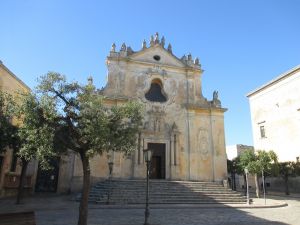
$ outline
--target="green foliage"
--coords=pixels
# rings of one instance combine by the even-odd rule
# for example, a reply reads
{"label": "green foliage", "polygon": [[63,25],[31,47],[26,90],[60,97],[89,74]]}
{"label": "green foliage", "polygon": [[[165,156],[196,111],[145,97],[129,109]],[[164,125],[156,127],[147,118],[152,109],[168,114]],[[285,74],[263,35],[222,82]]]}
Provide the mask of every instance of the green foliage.
{"label": "green foliage", "polygon": [[278,163],[279,169],[279,173],[277,174],[284,178],[288,178],[287,177],[300,175],[299,173],[300,169],[300,163],[298,162],[288,161],[286,162],[282,162]]}
{"label": "green foliage", "polygon": [[7,147],[15,149],[18,145],[19,143],[17,135],[17,127],[13,122],[13,114],[15,106],[15,102],[13,96],[5,92],[0,91],[0,153],[6,151]]}
{"label": "green foliage", "polygon": [[238,166],[244,170],[246,168],[248,168],[249,172],[253,174],[254,173],[254,169],[252,163],[256,161],[256,157],[253,151],[249,150],[244,151],[240,156],[239,155]]}
{"label": "green foliage", "polygon": [[135,148],[136,142],[136,138],[142,119],[141,106],[134,102],[129,102],[120,106],[116,105],[108,107],[104,102],[106,99],[100,95],[90,79],[87,85],[80,85],[75,82],[70,83],[66,81],[65,77],[57,73],[51,72],[41,77],[38,89],[39,93],[46,99],[50,98],[53,102],[54,108],[54,117],[55,131],[53,136],[54,142],[54,146],[58,146],[62,150],[71,150],[79,154],[82,162],[83,174],[83,187],[80,205],[78,224],[87,225],[88,206],[88,195],[90,187],[90,173],[89,158],[95,155],[110,151],[120,151],[128,155]]}
{"label": "green foliage", "polygon": [[20,122],[17,134],[19,139],[20,144],[19,149],[17,154],[19,158],[28,162],[33,159],[37,159],[42,167],[42,168],[47,169],[49,168],[48,160],[56,155],[54,149],[54,135],[55,127],[51,126],[53,123],[54,115],[53,106],[52,102],[50,98],[43,98],[39,99],[31,93],[24,93],[19,96],[18,102],[21,103],[16,105],[14,113],[21,122]]}
{"label": "green foliage", "polygon": [[260,174],[262,171],[271,173],[269,172],[273,169],[274,169],[273,165],[277,163],[277,156],[275,152],[271,151],[267,152],[263,150],[257,150],[256,153],[250,150],[247,150],[240,155],[238,165],[243,169],[248,168],[250,174]]}
{"label": "green foliage", "polygon": [[294,168],[296,176],[300,176],[300,162],[298,161],[297,161],[294,166]]}
{"label": "green foliage", "polygon": [[232,160],[227,160],[227,169],[229,173],[232,173],[233,172],[237,174],[242,175],[244,174],[244,169],[241,165],[240,160],[240,156],[237,157]]}
{"label": "green foliage", "polygon": [[71,83],[67,82],[64,76],[57,73],[50,72],[46,75],[41,77],[38,90],[43,96],[50,97],[53,101],[55,106],[56,122],[56,135],[59,140],[57,145],[64,146],[64,149],[70,149],[76,152],[84,153],[88,158],[96,154],[101,154],[110,150],[115,151],[121,151],[127,154],[134,149],[136,142],[136,137],[141,121],[141,106],[133,101],[120,106],[114,106],[108,107],[103,104],[104,97],[99,94],[92,82],[86,85],[80,85],[75,82]]}

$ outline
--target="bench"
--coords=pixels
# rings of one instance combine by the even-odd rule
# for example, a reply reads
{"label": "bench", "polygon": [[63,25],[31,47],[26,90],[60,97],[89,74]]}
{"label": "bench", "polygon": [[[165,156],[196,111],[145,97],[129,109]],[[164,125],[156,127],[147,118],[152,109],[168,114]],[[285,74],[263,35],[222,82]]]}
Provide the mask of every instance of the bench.
{"label": "bench", "polygon": [[35,215],[33,211],[28,211],[30,212],[26,212],[10,213],[0,214],[0,225],[36,225],[35,219]]}

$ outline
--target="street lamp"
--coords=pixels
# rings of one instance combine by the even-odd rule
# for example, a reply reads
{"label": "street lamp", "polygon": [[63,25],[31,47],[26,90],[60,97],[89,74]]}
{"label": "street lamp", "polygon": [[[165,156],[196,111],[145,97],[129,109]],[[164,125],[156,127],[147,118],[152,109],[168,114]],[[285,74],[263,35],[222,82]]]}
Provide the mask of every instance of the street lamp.
{"label": "street lamp", "polygon": [[248,172],[249,174],[248,168],[245,168],[244,171],[245,171],[246,179],[246,186],[247,190],[246,188],[247,192],[247,204],[249,205],[250,204],[249,195],[249,191],[248,176]]}
{"label": "street lamp", "polygon": [[232,190],[234,190],[235,192],[236,188],[236,182],[235,178],[236,168],[236,163],[234,160],[232,163],[232,173],[231,171],[232,182],[230,183],[232,183],[231,187],[232,185]]}
{"label": "street lamp", "polygon": [[152,149],[147,149],[143,150],[144,154],[144,158],[146,163],[146,177],[147,181],[146,190],[146,199],[145,216],[145,220],[144,225],[149,225],[148,220],[150,214],[149,207],[149,179],[150,167],[152,155]]}
{"label": "street lamp", "polygon": [[114,157],[110,156],[108,158],[109,177],[109,186],[107,198],[107,203],[108,205],[110,201],[111,187],[111,182],[112,178],[113,166],[114,162],[113,164],[113,158]]}

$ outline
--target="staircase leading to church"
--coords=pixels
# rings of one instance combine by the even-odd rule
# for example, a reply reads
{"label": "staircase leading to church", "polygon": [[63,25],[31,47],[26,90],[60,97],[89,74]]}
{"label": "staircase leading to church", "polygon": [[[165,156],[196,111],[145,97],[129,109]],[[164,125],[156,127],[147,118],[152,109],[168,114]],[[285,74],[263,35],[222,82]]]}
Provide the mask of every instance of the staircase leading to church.
{"label": "staircase leading to church", "polygon": [[[221,184],[212,182],[200,182],[178,181],[150,180],[150,195],[149,200],[150,204],[228,204],[242,204],[246,202],[245,197],[236,192],[232,191],[231,189],[225,188]],[[91,189],[89,198],[89,202],[104,204],[145,204],[146,180],[107,180],[100,182]]]}

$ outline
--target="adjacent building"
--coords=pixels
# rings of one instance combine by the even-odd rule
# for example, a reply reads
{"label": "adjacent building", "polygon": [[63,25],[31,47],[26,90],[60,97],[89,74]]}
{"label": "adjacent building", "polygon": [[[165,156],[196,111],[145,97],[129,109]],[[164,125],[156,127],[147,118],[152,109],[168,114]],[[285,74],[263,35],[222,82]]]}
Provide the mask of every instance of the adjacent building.
{"label": "adjacent building", "polygon": [[254,141],[254,148],[264,150],[274,150],[278,155],[280,161],[296,161],[300,156],[300,86],[300,64],[251,92],[247,96],[249,99],[251,113],[253,137]]}
{"label": "adjacent building", "polygon": [[239,144],[235,144],[237,145],[232,145],[226,146],[226,150],[227,158],[228,160],[232,160],[242,154],[244,151],[249,150],[254,151],[254,147],[252,146],[245,145]]}
{"label": "adjacent building", "polygon": [[[13,194],[16,190],[18,183],[19,179],[20,169],[17,162],[17,158],[11,149],[9,149],[4,153],[0,154],[0,196]],[[0,89],[1,91],[9,93],[13,95],[18,91],[28,92],[31,89],[12,72],[0,61]],[[28,173],[26,184],[27,187],[30,188],[32,187],[32,183],[34,172],[33,168],[29,168]]]}

